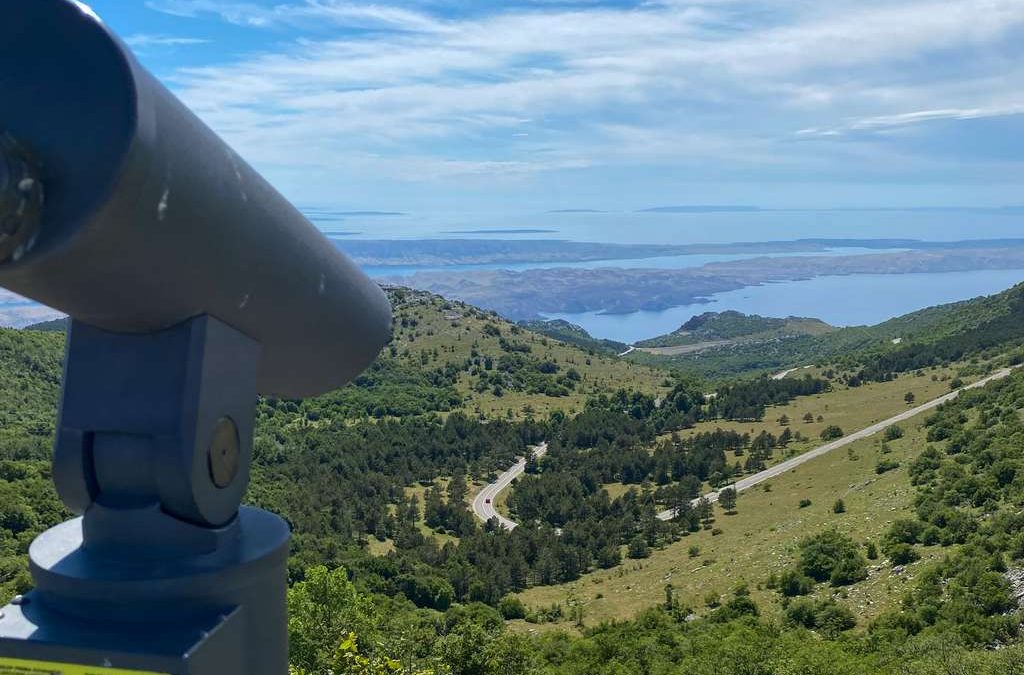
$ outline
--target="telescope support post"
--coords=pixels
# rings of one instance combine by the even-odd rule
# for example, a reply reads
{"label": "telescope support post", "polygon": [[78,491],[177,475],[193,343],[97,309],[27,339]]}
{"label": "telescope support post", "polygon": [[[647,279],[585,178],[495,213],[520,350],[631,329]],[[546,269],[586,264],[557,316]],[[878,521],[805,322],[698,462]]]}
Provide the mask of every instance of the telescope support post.
{"label": "telescope support post", "polygon": [[54,457],[54,479],[63,502],[79,517],[45,532],[30,546],[30,565],[36,589],[0,611],[0,675],[15,667],[50,672],[84,673],[194,675],[284,675],[287,671],[286,568],[290,530],[277,515],[239,505],[247,486],[255,415],[259,344],[212,317],[201,316],[165,330],[145,335],[111,334],[73,320],[69,333],[62,399]]}

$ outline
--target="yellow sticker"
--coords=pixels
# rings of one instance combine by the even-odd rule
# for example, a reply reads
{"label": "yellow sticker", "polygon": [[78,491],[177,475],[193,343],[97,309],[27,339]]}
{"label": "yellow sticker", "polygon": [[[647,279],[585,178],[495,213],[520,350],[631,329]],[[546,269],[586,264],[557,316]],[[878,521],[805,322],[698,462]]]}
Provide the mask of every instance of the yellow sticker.
{"label": "yellow sticker", "polygon": [[0,657],[0,675],[169,675],[165,673],[121,669],[42,661],[13,659]]}

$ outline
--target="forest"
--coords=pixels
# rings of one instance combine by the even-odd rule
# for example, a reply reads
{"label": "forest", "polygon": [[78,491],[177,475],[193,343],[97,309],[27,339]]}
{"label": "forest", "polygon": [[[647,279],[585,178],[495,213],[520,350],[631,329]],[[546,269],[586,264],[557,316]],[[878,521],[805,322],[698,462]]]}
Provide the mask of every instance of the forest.
{"label": "forest", "polygon": [[[323,672],[338,659],[337,643],[342,640],[349,652],[362,648],[371,667],[366,673],[406,672],[499,675],[670,673],[773,675],[800,673],[827,675],[924,675],[1020,673],[1024,652],[1018,641],[1023,617],[1018,602],[1024,550],[1020,510],[1024,500],[1018,475],[1024,468],[1024,375],[1019,373],[1006,380],[972,392],[940,408],[926,421],[930,442],[910,469],[915,495],[915,519],[895,521],[877,548],[872,541],[866,548],[833,530],[806,537],[800,546],[793,569],[779,576],[766,575],[765,582],[788,599],[782,616],[765,615],[740,585],[718,605],[695,618],[695,608],[679,606],[667,584],[664,604],[645,610],[633,620],[586,628],[580,633],[557,631],[531,635],[505,629],[499,612],[479,604],[453,608],[441,615],[387,604],[388,610],[372,616],[357,614],[397,600],[369,600],[341,573],[318,569],[292,591],[296,636],[303,646],[295,665],[303,672]],[[916,579],[897,607],[864,626],[840,600],[806,598],[817,584],[840,588],[859,582],[869,561],[882,555],[903,565],[914,560],[919,546],[941,546],[947,553]],[[337,619],[317,649],[302,626],[317,606],[308,596],[344,593],[347,616]],[[507,601],[498,608],[515,617],[522,609]]]}

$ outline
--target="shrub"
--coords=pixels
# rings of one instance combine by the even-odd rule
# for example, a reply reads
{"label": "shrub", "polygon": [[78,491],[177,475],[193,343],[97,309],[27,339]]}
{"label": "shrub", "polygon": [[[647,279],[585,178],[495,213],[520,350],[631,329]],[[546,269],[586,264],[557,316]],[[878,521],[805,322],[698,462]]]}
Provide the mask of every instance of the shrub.
{"label": "shrub", "polygon": [[901,465],[900,462],[893,460],[882,460],[876,465],[875,472],[880,475],[892,470],[898,469]]}
{"label": "shrub", "polygon": [[833,568],[829,581],[832,586],[847,586],[867,578],[866,562],[858,555],[854,557],[845,558],[837,562]]}
{"label": "shrub", "polygon": [[884,433],[884,440],[889,442],[897,440],[904,436],[904,431],[899,425],[892,425],[887,427]]}
{"label": "shrub", "polygon": [[800,572],[817,581],[830,581],[835,585],[845,585],[866,578],[866,562],[860,552],[856,543],[846,535],[834,530],[828,530],[807,538],[799,543],[800,554],[798,565]]}
{"label": "shrub", "polygon": [[885,552],[893,565],[906,565],[914,562],[920,559],[920,555],[914,547],[905,543],[895,542],[885,548]]}
{"label": "shrub", "polygon": [[815,617],[816,626],[822,633],[828,636],[835,636],[844,631],[852,629],[856,626],[856,620],[852,612],[847,608],[831,600],[821,600],[817,605]]}
{"label": "shrub", "polygon": [[841,498],[836,500],[833,506],[833,512],[837,514],[845,513],[846,509],[844,501]]}
{"label": "shrub", "polygon": [[628,548],[628,556],[633,559],[640,559],[650,557],[650,550],[646,540],[643,536],[638,536],[630,541]]}
{"label": "shrub", "polygon": [[812,501],[809,499],[804,498],[806,499],[801,499],[799,503],[799,508],[806,508],[812,505]]}
{"label": "shrub", "polygon": [[940,543],[942,538],[942,531],[935,525],[930,526],[921,534],[920,541],[923,545],[930,546]]}
{"label": "shrub", "polygon": [[820,436],[822,440],[829,441],[841,438],[845,435],[842,429],[836,425],[830,425],[822,431]]}
{"label": "shrub", "polygon": [[781,594],[786,597],[792,597],[806,595],[810,593],[814,585],[814,580],[794,570],[788,570],[783,572],[778,581],[778,587]]}
{"label": "shrub", "polygon": [[886,536],[888,540],[897,543],[915,544],[919,541],[926,527],[925,524],[917,520],[902,518],[904,519],[898,519],[892,523]]}
{"label": "shrub", "polygon": [[824,634],[830,637],[835,636],[842,632],[853,628],[856,624],[854,616],[850,610],[829,599],[814,601],[807,599],[800,599],[791,603],[786,610],[786,621],[791,625],[820,630]]}
{"label": "shrub", "polygon": [[525,606],[520,599],[514,596],[508,595],[499,600],[498,609],[503,618],[507,620],[520,619],[525,619],[526,615],[526,610]]}

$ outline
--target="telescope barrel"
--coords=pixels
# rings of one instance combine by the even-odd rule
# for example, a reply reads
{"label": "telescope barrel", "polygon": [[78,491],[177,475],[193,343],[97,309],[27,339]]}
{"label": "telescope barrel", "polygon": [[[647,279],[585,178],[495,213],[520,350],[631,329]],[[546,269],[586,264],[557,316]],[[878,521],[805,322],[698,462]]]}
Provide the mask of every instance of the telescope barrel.
{"label": "telescope barrel", "polygon": [[[261,393],[290,397],[314,396],[344,384],[371,362],[390,335],[390,308],[385,294],[279,193],[137,62],[128,49],[86,7],[72,0],[8,0],[0,26],[0,131],[8,140],[0,148],[0,285],[108,332],[140,334],[164,329],[200,315],[211,315],[260,343],[262,351],[257,386]],[[14,180],[21,172],[39,172],[27,182]],[[20,208],[22,221],[11,222]]]}

